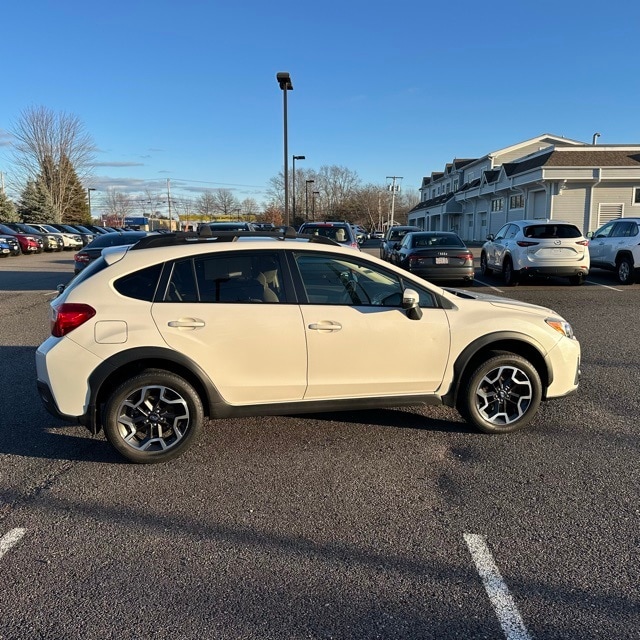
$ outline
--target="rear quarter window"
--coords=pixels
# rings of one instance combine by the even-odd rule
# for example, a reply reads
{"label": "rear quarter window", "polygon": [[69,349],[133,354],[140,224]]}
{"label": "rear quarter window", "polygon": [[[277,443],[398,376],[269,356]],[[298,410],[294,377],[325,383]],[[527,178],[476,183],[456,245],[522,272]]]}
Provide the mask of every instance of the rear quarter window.
{"label": "rear quarter window", "polygon": [[122,295],[127,297],[150,302],[153,300],[162,268],[162,264],[157,264],[124,276],[115,281],[114,288]]}

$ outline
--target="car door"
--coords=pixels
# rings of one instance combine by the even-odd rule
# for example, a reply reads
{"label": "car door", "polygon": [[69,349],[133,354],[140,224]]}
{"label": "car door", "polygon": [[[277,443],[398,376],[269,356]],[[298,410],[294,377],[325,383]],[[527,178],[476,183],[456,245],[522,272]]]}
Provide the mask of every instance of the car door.
{"label": "car door", "polygon": [[152,315],[162,337],[171,348],[186,355],[204,370],[227,402],[236,405],[294,401],[302,400],[306,387],[307,365],[306,337],[299,306],[288,301],[277,251],[237,251],[231,252],[218,252],[176,262],[171,268],[161,300],[152,304]]}
{"label": "car door", "polygon": [[[436,307],[436,299],[429,291],[412,283],[410,287],[421,291],[421,305],[425,312],[420,320],[411,320],[401,306],[403,286],[400,275],[367,261],[338,254],[327,254],[316,252],[295,252],[295,270],[301,289],[301,309],[308,350],[308,384],[305,399],[323,399],[432,393],[440,387],[448,357],[450,344],[449,327],[445,310]],[[368,348],[373,343],[377,349]]]}
{"label": "car door", "polygon": [[592,264],[607,264],[606,256],[610,254],[610,248],[613,242],[612,234],[614,227],[617,221],[615,220],[605,224],[595,232],[589,244],[589,251]]}
{"label": "car door", "polygon": [[506,236],[509,229],[512,225],[506,224],[497,232],[487,252],[487,261],[490,266],[495,269],[502,269],[502,264],[506,248]]}
{"label": "car door", "polygon": [[615,265],[618,252],[628,247],[630,243],[630,237],[634,235],[636,225],[633,221],[621,220],[616,222],[608,239],[604,243],[602,249],[603,249],[602,260],[610,265]]}

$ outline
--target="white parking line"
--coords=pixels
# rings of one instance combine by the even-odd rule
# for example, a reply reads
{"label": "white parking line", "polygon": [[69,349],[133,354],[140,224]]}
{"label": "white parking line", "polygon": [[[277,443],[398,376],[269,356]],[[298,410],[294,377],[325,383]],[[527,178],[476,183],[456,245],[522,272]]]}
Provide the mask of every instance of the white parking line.
{"label": "white parking line", "polygon": [[9,549],[19,542],[26,532],[26,529],[20,528],[15,528],[11,530],[0,539],[0,558],[2,558]]}
{"label": "white parking line", "polygon": [[623,292],[623,289],[622,289],[607,285],[591,281],[592,280],[585,280],[585,283],[596,286],[598,286],[616,291],[621,292]]}
{"label": "white parking line", "polygon": [[504,293],[504,291],[487,283],[476,278],[475,279],[475,283],[476,283],[491,289],[500,293]]}
{"label": "white parking line", "polygon": [[465,533],[464,538],[471,554],[486,591],[507,639],[508,640],[532,640],[503,579],[484,540],[483,536]]}

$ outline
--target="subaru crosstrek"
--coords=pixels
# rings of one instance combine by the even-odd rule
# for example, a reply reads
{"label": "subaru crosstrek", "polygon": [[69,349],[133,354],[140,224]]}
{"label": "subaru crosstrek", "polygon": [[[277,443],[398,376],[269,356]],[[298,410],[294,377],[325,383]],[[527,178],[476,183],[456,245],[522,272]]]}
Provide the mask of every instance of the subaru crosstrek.
{"label": "subaru crosstrek", "polygon": [[[292,229],[280,235],[257,232],[221,232],[209,237],[176,233],[144,237],[132,246],[108,247],[51,302],[51,335],[36,352],[37,382],[42,400],[50,413],[87,426],[94,434],[103,429],[109,442],[127,459],[140,463],[166,461],[182,453],[193,443],[208,418],[256,415],[280,415],[422,404],[455,406],[466,420],[487,434],[511,432],[530,424],[542,401],[572,394],[579,385],[580,347],[568,322],[552,310],[500,297],[443,289],[375,257],[347,249],[322,236],[298,237]],[[380,364],[378,350],[362,350],[361,344],[374,343],[406,355]]]}

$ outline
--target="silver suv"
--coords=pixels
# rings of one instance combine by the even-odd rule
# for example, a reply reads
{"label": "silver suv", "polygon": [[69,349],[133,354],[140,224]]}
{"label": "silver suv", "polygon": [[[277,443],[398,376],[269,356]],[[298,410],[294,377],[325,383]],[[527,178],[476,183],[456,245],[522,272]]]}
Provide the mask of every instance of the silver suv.
{"label": "silver suv", "polygon": [[640,267],[640,218],[619,218],[605,224],[593,233],[588,234],[591,239],[589,244],[592,266],[615,271],[619,282],[623,284],[631,284],[636,281]]}
{"label": "silver suv", "polygon": [[575,224],[561,221],[533,219],[508,222],[494,235],[490,233],[482,248],[480,262],[481,273],[486,276],[495,271],[501,273],[506,286],[513,286],[526,277],[539,276],[554,276],[567,277],[572,285],[582,285],[589,272],[590,262],[589,242]]}
{"label": "silver suv", "polygon": [[[568,322],[549,309],[503,298],[442,289],[406,271],[364,253],[353,251],[321,236],[296,236],[290,229],[282,235],[224,231],[211,236],[178,233],[149,235],[132,246],[111,246],[76,276],[51,304],[51,335],[36,351],[37,384],[46,409],[68,421],[84,424],[95,434],[103,429],[109,442],[126,458],[137,463],[163,462],[179,455],[192,444],[208,419],[257,415],[280,415],[427,404],[452,406],[483,433],[508,433],[524,427],[533,420],[542,401],[573,394],[579,384],[580,347]],[[383,351],[411,354],[380,363],[378,351],[361,347],[374,342]]]}
{"label": "silver suv", "polygon": [[360,249],[354,228],[350,223],[342,221],[333,222],[330,221],[326,222],[306,222],[301,225],[298,233],[303,234],[326,237],[337,242],[342,245],[355,249]]}

